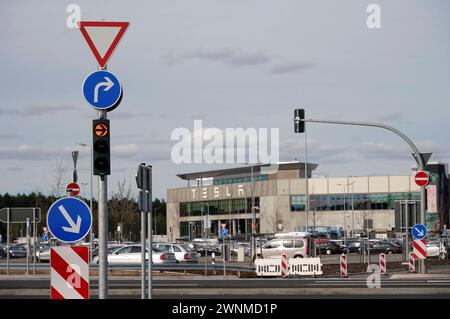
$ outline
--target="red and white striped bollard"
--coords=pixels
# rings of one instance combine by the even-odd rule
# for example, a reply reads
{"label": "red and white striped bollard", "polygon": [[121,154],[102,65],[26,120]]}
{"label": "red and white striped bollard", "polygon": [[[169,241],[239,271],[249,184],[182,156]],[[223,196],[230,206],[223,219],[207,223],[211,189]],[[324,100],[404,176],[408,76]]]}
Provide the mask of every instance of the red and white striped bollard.
{"label": "red and white striped bollard", "polygon": [[287,256],[286,254],[282,254],[281,263],[281,277],[285,278],[287,276],[288,270],[288,263]]}
{"label": "red and white striped bollard", "polygon": [[410,272],[414,272],[415,270],[415,257],[413,252],[410,252],[409,255],[409,262],[408,269]]}
{"label": "red and white striped bollard", "polygon": [[386,262],[386,254],[382,253],[379,256],[379,260],[380,274],[384,275],[385,274],[386,274],[387,263]]}
{"label": "red and white striped bollard", "polygon": [[340,257],[340,273],[341,277],[348,277],[347,257],[344,253],[343,253],[342,254]]}

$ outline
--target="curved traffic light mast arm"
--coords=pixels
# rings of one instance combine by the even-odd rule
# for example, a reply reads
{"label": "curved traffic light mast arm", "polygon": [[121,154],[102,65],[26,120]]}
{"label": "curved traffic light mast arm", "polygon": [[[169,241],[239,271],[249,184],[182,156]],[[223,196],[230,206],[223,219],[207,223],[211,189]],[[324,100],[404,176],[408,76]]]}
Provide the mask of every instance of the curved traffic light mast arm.
{"label": "curved traffic light mast arm", "polygon": [[416,157],[419,164],[419,170],[425,170],[425,165],[418,149],[412,141],[405,134],[398,130],[390,126],[381,123],[363,122],[343,121],[327,120],[305,119],[303,120],[306,122],[333,124],[334,124],[361,126],[376,127],[383,128],[392,132],[400,136],[403,140],[407,142],[412,149]]}
{"label": "curved traffic light mast arm", "polygon": [[[398,130],[390,126],[384,124],[378,123],[367,122],[347,121],[326,120],[308,119],[303,119],[304,122],[317,123],[331,124],[350,125],[357,126],[376,127],[385,129],[390,131],[401,137],[405,141],[406,141],[413,151],[419,165],[419,170],[425,170],[425,164],[421,155],[418,149],[412,141],[405,134]],[[425,188],[421,186],[421,210],[419,222],[425,225]],[[423,259],[420,259],[420,273],[426,273],[426,268],[425,263]]]}

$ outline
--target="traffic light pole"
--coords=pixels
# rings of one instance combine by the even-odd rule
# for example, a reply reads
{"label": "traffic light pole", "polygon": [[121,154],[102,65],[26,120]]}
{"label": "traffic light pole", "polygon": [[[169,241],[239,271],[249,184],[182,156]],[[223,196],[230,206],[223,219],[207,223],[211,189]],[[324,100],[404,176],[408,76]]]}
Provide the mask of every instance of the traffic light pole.
{"label": "traffic light pole", "polygon": [[148,249],[147,247],[148,253],[148,299],[152,299],[152,254],[153,233],[152,224],[153,215],[152,212],[152,167],[147,165],[146,170],[147,185],[146,196],[147,207],[146,212],[148,215]]}
{"label": "traffic light pole", "polygon": [[[390,131],[401,137],[411,148],[419,165],[419,170],[425,170],[425,164],[421,155],[418,149],[415,145],[405,134],[398,130],[390,126],[384,124],[378,123],[365,122],[343,121],[326,120],[308,119],[303,119],[304,122],[329,124],[348,125],[374,127],[382,128]],[[426,202],[425,187],[421,187],[421,210],[420,215],[418,219],[421,224],[425,225],[425,218]],[[426,274],[426,267],[425,260],[421,259],[419,261],[420,271],[419,269],[420,274]],[[293,120],[298,121],[298,118]]]}
{"label": "traffic light pole", "polygon": [[[146,251],[145,253],[146,243],[146,214],[145,210],[141,210],[141,299],[146,299],[146,264],[145,259]],[[144,207],[146,202],[144,199]]]}
{"label": "traffic light pole", "polygon": [[[107,254],[108,234],[108,218],[107,195],[107,176],[105,175],[103,176],[99,176],[98,185],[99,194],[98,209],[98,249],[99,265],[98,269],[99,273],[98,277],[99,293],[99,299],[108,299],[108,274],[107,270],[108,266]],[[98,112],[99,118],[106,118],[106,111],[102,110]]]}

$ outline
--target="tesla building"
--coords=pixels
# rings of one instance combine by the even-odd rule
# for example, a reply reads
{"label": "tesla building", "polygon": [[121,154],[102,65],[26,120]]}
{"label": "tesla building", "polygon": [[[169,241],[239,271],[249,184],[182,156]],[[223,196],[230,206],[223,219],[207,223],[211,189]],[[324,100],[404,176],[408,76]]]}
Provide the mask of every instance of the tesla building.
{"label": "tesla building", "polygon": [[[272,166],[262,165],[246,166],[228,169],[179,174],[178,177],[187,182],[186,187],[169,189],[167,193],[167,233],[170,240],[201,238],[208,232],[209,236],[220,236],[221,227],[227,228],[230,235],[247,239],[255,227],[257,233],[270,234],[311,229],[333,228],[350,236],[365,233],[378,234],[382,237],[394,232],[396,224],[395,203],[399,201],[415,202],[420,207],[420,188],[414,183],[414,171],[408,176],[359,176],[337,177],[315,177],[312,172],[317,168],[318,164],[295,162],[287,162]],[[438,230],[448,224],[448,171],[447,164],[431,163],[426,167],[431,173],[430,191],[428,192],[427,226]],[[308,177],[309,210],[307,209],[305,172]]]}

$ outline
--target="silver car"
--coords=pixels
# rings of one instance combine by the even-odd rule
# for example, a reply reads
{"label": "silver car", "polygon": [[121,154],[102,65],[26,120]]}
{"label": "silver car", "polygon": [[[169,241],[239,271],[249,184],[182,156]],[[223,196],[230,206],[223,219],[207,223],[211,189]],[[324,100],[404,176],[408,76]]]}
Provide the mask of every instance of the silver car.
{"label": "silver car", "polygon": [[50,247],[48,246],[44,247],[42,247],[42,248],[36,251],[36,257],[38,262],[49,262],[50,260]]}
{"label": "silver car", "polygon": [[[107,256],[109,264],[142,264],[141,251],[141,245],[128,245],[118,249],[112,253]],[[162,251],[157,248],[153,247],[152,252],[152,264],[165,264],[176,263],[175,255],[173,253],[167,252]],[[93,258],[93,263],[98,263],[98,256]],[[148,261],[148,254],[146,248],[145,260]]]}
{"label": "silver car", "polygon": [[169,252],[174,254],[177,262],[182,263],[180,262],[186,263],[184,262],[196,263],[199,261],[197,252],[193,249],[187,244],[173,244],[159,243],[152,246],[156,247],[162,250],[162,251]]}
{"label": "silver car", "polygon": [[269,241],[261,247],[263,248],[257,251],[257,258],[281,258],[282,254],[286,254],[288,259],[291,258],[306,258],[308,254],[307,245],[307,240],[304,238],[294,237],[296,238],[291,237],[289,238],[277,238]]}

